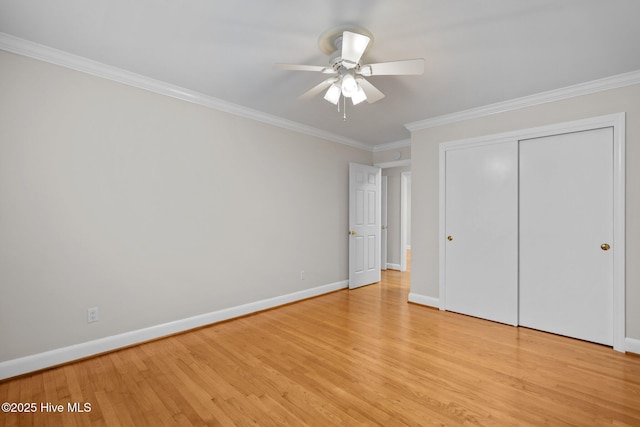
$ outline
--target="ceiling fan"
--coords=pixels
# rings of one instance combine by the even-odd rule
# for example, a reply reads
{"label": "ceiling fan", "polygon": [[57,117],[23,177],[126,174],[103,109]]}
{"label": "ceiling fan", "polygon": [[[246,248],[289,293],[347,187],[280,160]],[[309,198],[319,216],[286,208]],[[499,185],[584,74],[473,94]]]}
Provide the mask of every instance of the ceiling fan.
{"label": "ceiling fan", "polygon": [[369,104],[384,98],[384,94],[368,81],[364,77],[387,75],[419,75],[424,73],[424,58],[412,59],[389,62],[365,64],[361,62],[363,54],[372,43],[373,37],[371,33],[363,28],[345,27],[340,27],[328,31],[321,35],[318,42],[320,49],[330,56],[328,66],[286,64],[278,63],[273,66],[278,69],[320,72],[331,76],[300,96],[299,99],[307,99],[317,95],[327,89],[323,98],[337,106],[342,95],[343,99],[350,98],[354,106],[366,100]]}

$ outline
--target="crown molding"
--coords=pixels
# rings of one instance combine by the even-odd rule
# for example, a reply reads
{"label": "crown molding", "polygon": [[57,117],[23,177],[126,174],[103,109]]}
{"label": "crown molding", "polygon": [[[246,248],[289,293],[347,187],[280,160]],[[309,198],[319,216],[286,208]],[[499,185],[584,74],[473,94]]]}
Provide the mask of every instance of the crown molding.
{"label": "crown molding", "polygon": [[491,104],[454,113],[405,124],[406,128],[412,132],[424,129],[458,122],[490,115],[519,109],[556,101],[636,84],[640,84],[640,70],[634,71],[574,85],[559,89],[544,92],[507,101]]}
{"label": "crown molding", "polygon": [[316,128],[239,105],[184,88],[82,57],[0,32],[0,49],[67,68],[159,94],[167,96],[238,116],[327,140],[370,152],[374,151],[371,146],[359,141]]}
{"label": "crown molding", "polygon": [[377,152],[394,149],[402,148],[411,146],[411,140],[409,139],[404,139],[398,141],[380,144],[374,146],[373,148],[373,152]]}

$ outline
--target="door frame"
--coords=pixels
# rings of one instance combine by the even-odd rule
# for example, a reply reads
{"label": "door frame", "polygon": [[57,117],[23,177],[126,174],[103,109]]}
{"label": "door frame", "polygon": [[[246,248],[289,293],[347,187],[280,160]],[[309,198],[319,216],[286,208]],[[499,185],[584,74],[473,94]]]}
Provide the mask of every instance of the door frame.
{"label": "door frame", "polygon": [[407,202],[411,195],[408,191],[408,183],[411,179],[411,171],[401,172],[401,194],[400,217],[400,260],[400,272],[407,272],[407,249],[408,223],[409,219]]}
{"label": "door frame", "polygon": [[388,201],[387,197],[388,187],[388,176],[381,176],[381,240],[381,251],[380,249],[381,257],[381,270],[387,270],[387,259],[388,255],[387,251],[388,241],[388,215]]}
{"label": "door frame", "polygon": [[446,293],[445,268],[445,182],[445,156],[447,151],[461,148],[507,142],[520,140],[596,129],[606,127],[613,127],[614,162],[613,167],[613,245],[615,249],[613,255],[613,347],[615,351],[625,352],[625,342],[626,303],[625,290],[626,281],[625,274],[626,233],[625,212],[626,207],[625,190],[625,139],[626,117],[624,112],[538,127],[448,142],[439,144],[439,306],[441,310],[445,310]]}

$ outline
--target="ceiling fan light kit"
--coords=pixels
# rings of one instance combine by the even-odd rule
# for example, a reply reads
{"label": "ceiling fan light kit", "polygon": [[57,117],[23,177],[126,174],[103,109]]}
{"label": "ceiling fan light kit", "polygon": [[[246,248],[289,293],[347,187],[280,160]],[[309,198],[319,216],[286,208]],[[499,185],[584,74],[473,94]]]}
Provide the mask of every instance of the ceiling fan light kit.
{"label": "ceiling fan light kit", "polygon": [[335,83],[333,83],[329,88],[325,94],[324,99],[331,103],[335,105],[337,105],[341,95],[342,91],[341,87]]}
{"label": "ceiling fan light kit", "polygon": [[329,67],[323,66],[287,64],[274,64],[275,68],[298,71],[309,71],[335,75],[327,79],[300,96],[301,100],[313,97],[325,90],[324,99],[333,104],[339,106],[340,98],[350,98],[354,106],[365,101],[372,103],[382,99],[385,95],[363,77],[381,75],[419,75],[424,73],[424,58],[381,63],[365,64],[361,63],[362,56],[371,45],[373,38],[370,32],[363,28],[355,27],[339,27],[321,34],[318,43],[320,50],[329,55]]}
{"label": "ceiling fan light kit", "polygon": [[341,87],[342,91],[342,95],[349,98],[356,93],[359,87],[356,81],[354,76],[350,73],[345,73],[342,77]]}
{"label": "ceiling fan light kit", "polygon": [[358,86],[357,90],[352,94],[351,98],[353,105],[356,105],[368,99],[362,87]]}

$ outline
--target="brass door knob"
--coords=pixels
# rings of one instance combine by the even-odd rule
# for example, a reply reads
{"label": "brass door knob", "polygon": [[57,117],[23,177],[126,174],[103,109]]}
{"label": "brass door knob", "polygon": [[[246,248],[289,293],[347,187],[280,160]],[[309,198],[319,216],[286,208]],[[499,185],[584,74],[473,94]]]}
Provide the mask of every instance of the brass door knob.
{"label": "brass door knob", "polygon": [[610,249],[610,245],[606,243],[605,243],[601,245],[601,249],[605,251],[609,250]]}
{"label": "brass door knob", "polygon": [[353,236],[357,235],[357,232],[352,230],[350,232],[349,230],[349,235]]}
{"label": "brass door knob", "polygon": [[448,238],[447,239],[448,241],[452,241],[453,239],[454,238],[450,235],[446,237]]}

